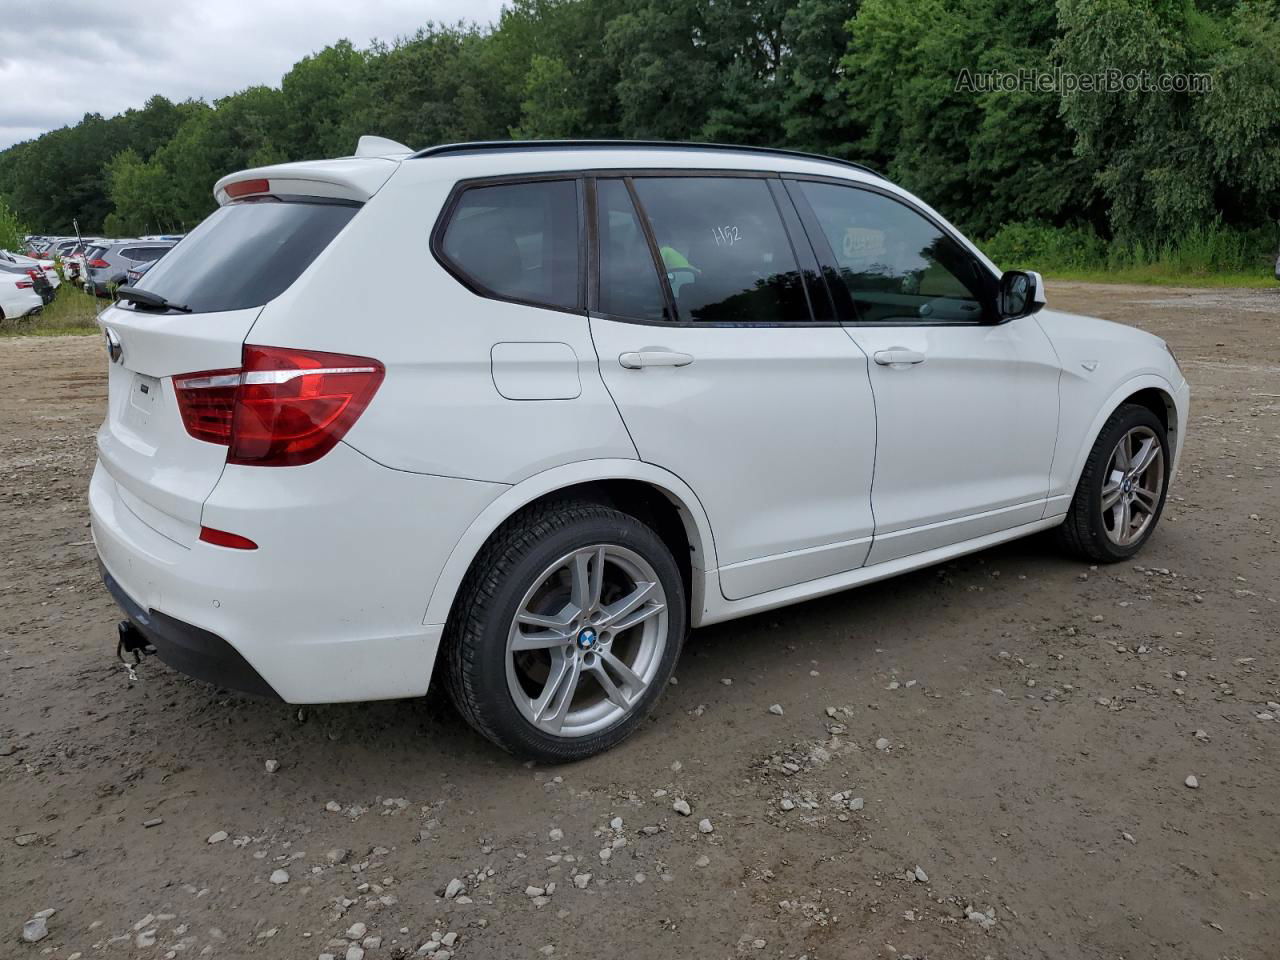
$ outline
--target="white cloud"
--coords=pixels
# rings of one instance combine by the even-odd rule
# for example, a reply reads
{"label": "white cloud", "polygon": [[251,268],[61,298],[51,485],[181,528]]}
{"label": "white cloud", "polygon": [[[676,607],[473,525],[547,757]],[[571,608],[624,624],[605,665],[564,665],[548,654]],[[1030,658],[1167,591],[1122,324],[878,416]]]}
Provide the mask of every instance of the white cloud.
{"label": "white cloud", "polygon": [[92,0],[60,0],[56,3],[32,5],[24,14],[0,17],[0,149],[52,129],[77,122],[85,113],[116,114],[130,107],[141,107],[150,95],[161,94],[176,102],[197,97],[210,100],[254,84],[278,85],[282,75],[299,59],[345,37],[361,48],[375,38],[387,41],[413,33],[429,21],[452,23],[462,19],[488,23],[496,20],[502,0],[176,0],[130,0],[115,4]]}

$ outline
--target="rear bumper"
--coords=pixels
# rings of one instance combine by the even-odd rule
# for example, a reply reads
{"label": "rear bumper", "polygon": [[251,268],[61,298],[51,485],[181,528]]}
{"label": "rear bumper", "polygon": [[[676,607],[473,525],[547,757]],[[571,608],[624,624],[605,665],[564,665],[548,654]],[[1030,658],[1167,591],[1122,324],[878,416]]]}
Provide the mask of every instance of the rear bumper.
{"label": "rear bumper", "polygon": [[279,699],[279,695],[257,672],[234,647],[215,634],[154,610],[148,610],[131,598],[100,561],[99,565],[104,584],[128,619],[140,630],[162,661],[174,669],[200,680],[233,690]]}
{"label": "rear bumper", "polygon": [[251,538],[258,550],[226,549],[182,535],[120,486],[100,460],[89,491],[92,534],[113,595],[171,666],[194,676],[233,688],[274,695],[290,703],[342,702],[418,696],[427,692],[442,628],[422,622],[439,570],[471,521],[505,487],[388,470],[341,443],[314,465],[276,469],[229,466],[202,509],[204,524]]}

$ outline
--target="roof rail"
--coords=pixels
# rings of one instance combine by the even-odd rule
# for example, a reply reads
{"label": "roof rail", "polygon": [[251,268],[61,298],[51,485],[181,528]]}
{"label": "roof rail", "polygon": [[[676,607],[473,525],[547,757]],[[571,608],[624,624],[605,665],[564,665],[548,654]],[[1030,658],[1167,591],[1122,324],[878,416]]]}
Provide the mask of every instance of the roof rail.
{"label": "roof rail", "polygon": [[774,147],[715,143],[649,140],[585,139],[550,139],[540,140],[477,141],[435,145],[415,152],[409,159],[423,158],[448,154],[512,150],[630,148],[701,149],[765,154],[815,160],[842,165],[884,179],[882,174],[863,164],[819,154]]}

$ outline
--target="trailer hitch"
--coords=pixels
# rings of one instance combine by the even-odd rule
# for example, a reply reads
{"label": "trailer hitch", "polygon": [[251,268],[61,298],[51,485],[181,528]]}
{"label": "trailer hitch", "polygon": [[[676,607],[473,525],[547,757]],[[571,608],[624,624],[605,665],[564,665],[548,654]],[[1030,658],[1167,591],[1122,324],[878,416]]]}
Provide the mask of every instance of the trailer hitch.
{"label": "trailer hitch", "polygon": [[[141,664],[142,657],[156,653],[155,648],[147,640],[144,634],[129,620],[122,620],[117,624],[118,642],[116,654],[117,658],[124,666],[131,682],[139,680],[135,667]],[[133,664],[126,659],[126,654],[131,654],[133,658]]]}

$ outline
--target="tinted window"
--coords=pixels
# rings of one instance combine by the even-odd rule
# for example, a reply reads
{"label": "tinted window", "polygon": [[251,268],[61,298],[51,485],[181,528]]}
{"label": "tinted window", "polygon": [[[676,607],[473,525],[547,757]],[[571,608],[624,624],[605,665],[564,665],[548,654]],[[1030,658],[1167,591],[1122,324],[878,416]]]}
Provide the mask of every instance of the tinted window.
{"label": "tinted window", "polygon": [[621,180],[599,180],[597,184],[597,210],[600,268],[599,308],[603,313],[652,321],[669,319],[664,293],[647,240],[625,183]]}
{"label": "tinted window", "polygon": [[359,206],[344,203],[284,202],[272,200],[233,203],[217,209],[180,243],[167,252],[136,286],[140,289],[153,292],[176,304],[188,305],[194,312],[213,312],[262,306],[286,290],[353,217]]}
{"label": "tinted window", "polygon": [[127,249],[122,251],[125,256],[136,262],[151,262],[157,260],[167,252],[171,248],[167,247],[137,247]]}
{"label": "tinted window", "polygon": [[934,321],[943,322],[982,320],[988,293],[979,264],[963,247],[905,204],[871,191],[825,183],[801,182],[800,187],[813,210],[830,246],[842,280],[853,298],[858,320],[866,322]]}
{"label": "tinted window", "polygon": [[457,203],[441,243],[441,253],[481,292],[503,298],[565,309],[580,308],[579,251],[579,222],[576,180],[563,180],[507,184],[468,188]]}
{"label": "tinted window", "polygon": [[735,323],[797,323],[811,320],[803,285],[789,241],[766,181],[760,178],[682,177],[678,178],[636,178],[634,183],[641,205],[652,226],[675,302],[678,320]]}

